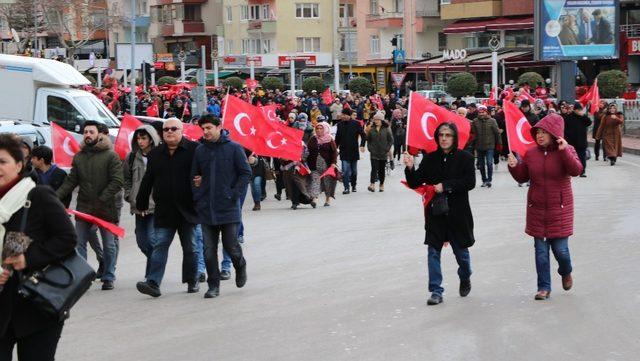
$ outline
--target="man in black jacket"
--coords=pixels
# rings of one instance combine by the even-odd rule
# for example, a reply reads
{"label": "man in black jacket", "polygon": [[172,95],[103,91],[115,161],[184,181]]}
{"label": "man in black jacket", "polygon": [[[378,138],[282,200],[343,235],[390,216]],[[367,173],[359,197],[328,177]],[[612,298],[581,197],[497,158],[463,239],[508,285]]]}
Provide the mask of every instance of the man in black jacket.
{"label": "man in black jacket", "polygon": [[[438,149],[424,156],[418,169],[414,169],[414,158],[406,153],[404,159],[407,184],[412,188],[416,188],[424,184],[433,185],[436,194],[425,210],[425,227],[426,231],[425,242],[428,246],[429,289],[431,296],[427,301],[427,305],[436,305],[443,302],[443,292],[440,260],[441,250],[445,242],[449,242],[455,255],[459,268],[460,285],[459,292],[461,297],[466,297],[471,289],[471,275],[470,254],[468,248],[472,246],[475,242],[473,231],[473,218],[470,206],[468,192],[474,188],[476,183],[473,157],[470,153],[458,149],[458,134],[456,126],[452,123],[443,123],[436,128],[435,135],[438,141]],[[433,207],[438,203],[443,207]]]}
{"label": "man in black jacket", "polygon": [[[56,164],[52,164],[53,154],[52,149],[46,146],[36,146],[31,153],[31,163],[38,175],[38,183],[41,184],[50,186],[55,191],[62,185],[67,177],[67,173],[63,169],[58,168]],[[65,199],[62,199],[62,203],[68,209],[72,198],[70,193]]]}
{"label": "man in black jacket", "polygon": [[585,173],[587,156],[587,129],[591,126],[592,122],[579,102],[574,103],[573,112],[563,115],[564,123],[564,136],[568,143],[574,147],[583,166],[583,171],[580,177],[586,177]]}
{"label": "man in black jacket", "polygon": [[182,275],[182,282],[188,284],[188,293],[195,293],[199,292],[197,269],[197,260],[194,231],[195,226],[198,222],[192,195],[190,172],[197,143],[184,138],[182,134],[183,128],[182,122],[176,118],[170,118],[163,125],[163,143],[148,154],[147,169],[141,183],[139,192],[136,198],[136,206],[141,215],[148,210],[149,202],[149,197],[153,191],[156,239],[149,262],[149,273],[146,281],[137,283],[137,288],[139,292],[158,298],[161,294],[159,287],[165,272],[169,248],[176,232],[179,236],[183,252]]}
{"label": "man in black jacket", "polygon": [[363,128],[355,118],[355,113],[350,109],[343,109],[341,119],[337,126],[337,131],[335,141],[339,149],[339,153],[341,161],[343,176],[344,189],[343,194],[350,194],[350,188],[352,192],[356,192],[357,172],[357,163],[359,159],[358,144],[359,144],[358,137],[364,140],[365,134]]}

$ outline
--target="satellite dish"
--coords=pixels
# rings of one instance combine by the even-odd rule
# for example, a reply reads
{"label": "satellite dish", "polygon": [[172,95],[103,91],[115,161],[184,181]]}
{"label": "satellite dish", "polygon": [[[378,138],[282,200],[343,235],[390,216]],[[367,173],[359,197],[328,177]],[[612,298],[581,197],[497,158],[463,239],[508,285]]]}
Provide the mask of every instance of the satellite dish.
{"label": "satellite dish", "polygon": [[18,35],[17,31],[13,28],[11,28],[11,32],[14,42],[19,43],[20,41],[19,35]]}

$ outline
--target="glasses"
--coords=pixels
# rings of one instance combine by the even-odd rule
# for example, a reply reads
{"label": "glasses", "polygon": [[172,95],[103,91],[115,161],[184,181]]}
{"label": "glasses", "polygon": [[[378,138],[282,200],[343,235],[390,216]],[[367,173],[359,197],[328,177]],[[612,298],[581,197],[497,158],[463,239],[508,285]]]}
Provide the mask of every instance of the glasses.
{"label": "glasses", "polygon": [[165,127],[163,128],[163,132],[175,132],[179,130],[181,128],[174,126],[172,127]]}

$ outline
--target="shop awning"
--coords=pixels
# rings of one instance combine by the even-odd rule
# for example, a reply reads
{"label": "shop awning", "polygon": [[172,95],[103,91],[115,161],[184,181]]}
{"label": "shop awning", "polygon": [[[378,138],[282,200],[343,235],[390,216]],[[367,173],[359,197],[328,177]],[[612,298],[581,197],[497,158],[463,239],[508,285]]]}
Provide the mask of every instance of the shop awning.
{"label": "shop awning", "polygon": [[520,17],[509,17],[487,18],[479,20],[476,19],[472,20],[460,20],[455,22],[444,28],[443,32],[446,34],[465,33],[489,31],[508,30],[514,30],[533,29],[533,16],[522,16]]}
{"label": "shop awning", "polygon": [[323,74],[328,72],[333,69],[331,68],[305,68],[299,73],[304,74]]}
{"label": "shop awning", "polygon": [[[454,72],[465,71],[476,72],[491,71],[491,53],[477,53],[470,55],[465,59],[453,60],[445,60],[442,56],[421,62],[411,64],[406,67],[404,71],[414,73],[419,72],[423,72],[427,70],[435,72]],[[518,64],[533,63],[533,55],[531,51],[504,51],[498,54],[498,59],[501,63],[503,60],[508,69],[513,64]]]}
{"label": "shop awning", "polygon": [[289,74],[290,72],[290,68],[275,68],[268,71],[267,72],[268,75],[274,75]]}

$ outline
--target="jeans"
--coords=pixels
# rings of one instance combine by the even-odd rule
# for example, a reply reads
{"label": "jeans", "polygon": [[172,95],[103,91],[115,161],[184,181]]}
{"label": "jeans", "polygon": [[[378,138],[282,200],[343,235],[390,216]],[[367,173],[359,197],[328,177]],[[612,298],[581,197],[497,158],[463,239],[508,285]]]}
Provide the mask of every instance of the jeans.
{"label": "jeans", "polygon": [[357,178],[357,160],[351,160],[353,161],[345,160],[341,160],[341,164],[343,176],[343,182],[345,190],[349,190],[351,186],[351,188],[356,188]]}
{"label": "jeans", "polygon": [[194,233],[195,225],[183,221],[177,228],[155,228],[156,232],[156,242],[154,246],[150,262],[150,267],[148,280],[153,282],[159,286],[162,281],[166,267],[169,249],[176,232],[178,233],[183,252],[182,273],[182,283],[194,282],[198,279],[197,268],[197,257]]}
{"label": "jeans", "polygon": [[218,266],[218,252],[217,254],[219,240],[221,234],[223,248],[227,253],[231,259],[236,271],[246,265],[240,245],[237,240],[238,230],[238,223],[230,223],[221,225],[202,225],[204,240],[204,248],[205,260],[207,271],[207,280],[209,287],[219,287],[220,281],[220,272]]}
{"label": "jeans", "polygon": [[195,246],[197,257],[197,265],[198,275],[205,273],[206,271],[204,260],[204,247],[202,231],[201,225],[196,225],[195,230]]}
{"label": "jeans", "polygon": [[493,168],[493,159],[494,149],[482,151],[478,150],[477,152],[478,160],[478,166],[480,169],[481,174],[483,183],[488,182],[492,182]]}
{"label": "jeans", "polygon": [[385,178],[385,174],[386,168],[385,170],[387,160],[370,159],[371,165],[370,183],[375,184],[378,180],[380,183],[380,185],[384,185]]}
{"label": "jeans", "polygon": [[63,327],[63,323],[61,322],[47,328],[20,338],[16,338],[13,329],[10,325],[3,337],[0,338],[0,360],[4,361],[8,361],[12,360],[13,349],[17,343],[17,355],[19,361],[54,361],[55,355]]}
{"label": "jeans", "polygon": [[[443,279],[441,271],[441,251],[431,246],[428,246],[428,265],[429,283],[428,287],[429,291],[435,294],[443,295],[444,289],[441,285]],[[470,261],[470,254],[468,248],[462,248],[456,245],[455,242],[450,242],[450,244],[459,266],[458,270],[458,274],[461,281],[469,280],[472,273]]]}
{"label": "jeans", "polygon": [[[102,281],[115,281],[115,272],[117,259],[119,248],[118,241],[112,233],[103,228],[98,228],[102,239],[103,255],[103,262],[104,272],[101,278]],[[81,220],[76,220],[76,232],[78,236],[78,244],[77,249],[81,257],[87,260],[87,241],[95,231],[95,225]]]}
{"label": "jeans", "polygon": [[569,275],[572,271],[572,267],[568,245],[568,237],[564,238],[548,239],[538,238],[534,238],[535,250],[535,255],[537,275],[538,291],[551,291],[550,257],[549,252],[550,247],[559,265],[558,272],[561,276]]}
{"label": "jeans", "polygon": [[148,276],[151,256],[155,242],[155,237],[154,218],[153,214],[143,216],[136,214],[135,217],[135,232],[137,244],[139,248],[146,257],[145,278]]}
{"label": "jeans", "polygon": [[257,176],[255,176],[251,181],[250,185],[251,187],[251,193],[254,203],[258,203],[261,202],[262,194],[262,181],[263,177]]}

